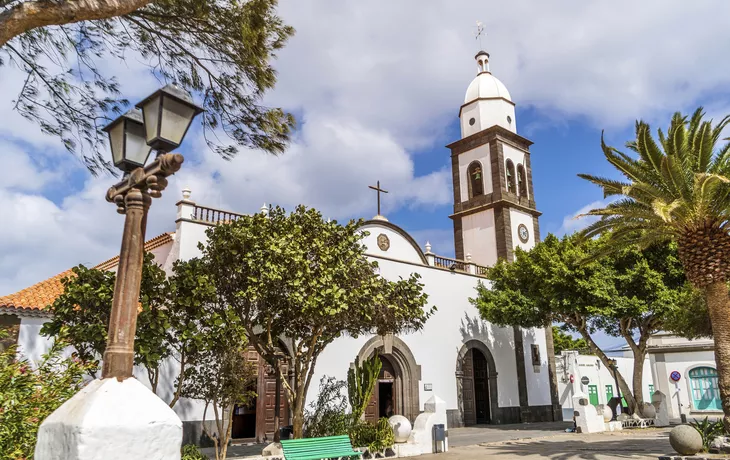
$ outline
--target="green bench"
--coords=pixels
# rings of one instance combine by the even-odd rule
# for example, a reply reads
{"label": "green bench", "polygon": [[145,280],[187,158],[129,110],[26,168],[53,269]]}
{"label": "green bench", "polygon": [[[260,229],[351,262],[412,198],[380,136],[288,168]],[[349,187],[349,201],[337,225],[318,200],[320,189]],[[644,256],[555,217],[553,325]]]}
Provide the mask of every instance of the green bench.
{"label": "green bench", "polygon": [[354,451],[351,444],[349,436],[348,435],[337,436],[314,438],[287,440],[281,440],[284,457],[287,460],[316,460],[345,457],[346,458],[359,458],[363,452]]}

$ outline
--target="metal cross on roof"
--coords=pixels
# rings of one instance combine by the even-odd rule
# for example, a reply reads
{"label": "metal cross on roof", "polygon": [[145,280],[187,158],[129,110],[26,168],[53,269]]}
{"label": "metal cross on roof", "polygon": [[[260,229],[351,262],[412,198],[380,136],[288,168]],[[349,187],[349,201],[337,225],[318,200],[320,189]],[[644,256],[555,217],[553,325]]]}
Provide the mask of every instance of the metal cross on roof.
{"label": "metal cross on roof", "polygon": [[377,185],[375,186],[370,185],[369,188],[375,190],[377,193],[377,215],[381,215],[381,205],[380,196],[381,192],[383,193],[387,193],[389,192],[385,190],[380,188],[380,183],[381,182],[377,181]]}

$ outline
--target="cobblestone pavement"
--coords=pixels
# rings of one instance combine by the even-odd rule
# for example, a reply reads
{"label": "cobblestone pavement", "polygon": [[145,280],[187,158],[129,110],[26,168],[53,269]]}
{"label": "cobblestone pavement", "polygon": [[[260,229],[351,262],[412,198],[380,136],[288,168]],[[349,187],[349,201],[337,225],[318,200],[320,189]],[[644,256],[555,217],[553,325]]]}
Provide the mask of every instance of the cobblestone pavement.
{"label": "cobblestone pavement", "polygon": [[583,459],[590,460],[625,459],[653,460],[672,451],[668,441],[668,429],[647,429],[643,430],[625,430],[620,432],[591,434],[557,433],[544,433],[542,437],[532,437],[532,439],[489,442],[472,445],[453,446],[447,453],[423,456],[424,460],[447,460],[451,459],[474,460],[494,457],[503,460],[532,460],[536,459],[571,460]]}

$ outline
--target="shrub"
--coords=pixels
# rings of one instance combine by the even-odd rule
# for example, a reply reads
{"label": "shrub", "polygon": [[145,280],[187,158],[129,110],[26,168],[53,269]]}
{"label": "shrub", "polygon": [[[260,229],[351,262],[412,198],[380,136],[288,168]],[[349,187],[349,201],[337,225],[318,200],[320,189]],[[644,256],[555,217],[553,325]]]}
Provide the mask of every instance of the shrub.
{"label": "shrub", "polygon": [[310,409],[305,412],[304,438],[344,435],[348,434],[352,420],[352,415],[347,413],[349,407],[343,391],[346,387],[346,382],[324,375],[320,381],[318,398],[310,404]]}
{"label": "shrub", "polygon": [[354,447],[368,447],[371,453],[379,452],[389,447],[392,447],[395,441],[393,431],[386,418],[382,418],[375,424],[360,420],[355,420],[350,430],[349,434]]}
{"label": "shrub", "polygon": [[703,451],[706,452],[709,450],[711,444],[715,437],[722,436],[725,432],[722,420],[710,421],[708,417],[705,417],[702,421],[695,420],[689,423],[694,428],[699,432],[702,438],[703,446]]}
{"label": "shrub", "polygon": [[27,359],[16,356],[16,347],[12,346],[0,353],[0,458],[12,460],[33,459],[38,429],[43,420],[84,386],[83,375],[90,373],[91,366],[83,363],[75,358],[63,358],[62,353],[63,345],[56,343],[35,368]]}
{"label": "shrub", "polygon": [[198,447],[192,444],[188,444],[183,447],[181,451],[181,460],[208,460],[208,457],[201,452]]}

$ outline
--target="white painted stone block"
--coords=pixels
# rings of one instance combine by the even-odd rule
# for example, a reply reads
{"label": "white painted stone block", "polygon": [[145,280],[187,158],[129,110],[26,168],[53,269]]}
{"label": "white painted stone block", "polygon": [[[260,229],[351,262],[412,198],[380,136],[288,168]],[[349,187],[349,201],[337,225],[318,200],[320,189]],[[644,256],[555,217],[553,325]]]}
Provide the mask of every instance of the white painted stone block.
{"label": "white painted stone block", "polygon": [[572,399],[574,409],[576,413],[576,425],[581,433],[593,433],[605,431],[605,424],[603,418],[603,414],[598,414],[595,407],[588,402],[588,397],[584,394],[576,394]]}
{"label": "white painted stone block", "polygon": [[605,422],[605,430],[611,432],[615,431],[619,431],[623,429],[622,424],[621,422],[615,421],[607,421],[609,422]]}
{"label": "white painted stone block", "polygon": [[660,391],[655,391],[652,396],[652,404],[656,410],[655,422],[654,425],[658,427],[664,427],[669,426],[669,410],[667,401],[667,397]]}
{"label": "white painted stone block", "polygon": [[[446,402],[434,394],[429,400],[424,403],[424,412],[419,415],[414,422],[411,434],[408,440],[408,444],[414,444],[418,446],[421,453],[428,454],[434,452],[433,433],[433,426],[436,424],[443,424],[448,431],[446,412]],[[448,451],[448,435],[443,446],[443,452]]]}
{"label": "white painted stone block", "polygon": [[34,460],[181,460],[182,423],[173,410],[140,382],[133,378],[126,379],[121,382],[114,378],[94,380],[55,411],[43,422],[39,430]]}

